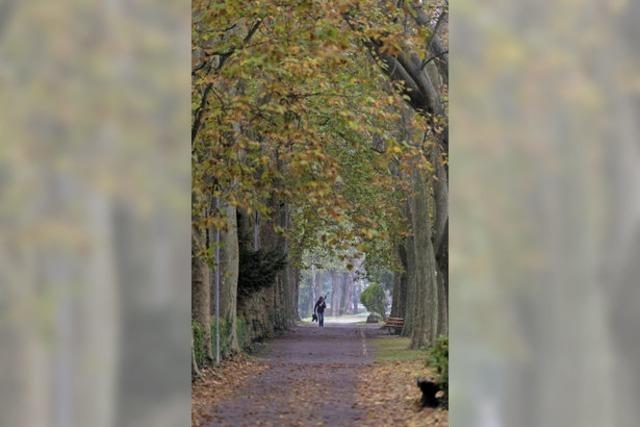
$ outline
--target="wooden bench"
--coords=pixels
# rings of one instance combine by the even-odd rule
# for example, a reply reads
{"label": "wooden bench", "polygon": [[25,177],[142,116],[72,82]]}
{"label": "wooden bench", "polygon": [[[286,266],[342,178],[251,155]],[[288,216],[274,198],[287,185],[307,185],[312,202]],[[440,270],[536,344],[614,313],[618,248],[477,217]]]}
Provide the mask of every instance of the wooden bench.
{"label": "wooden bench", "polygon": [[381,328],[382,329],[388,329],[390,335],[392,330],[396,330],[394,331],[399,334],[400,333],[402,329],[404,324],[404,320],[403,318],[393,317],[389,317]]}

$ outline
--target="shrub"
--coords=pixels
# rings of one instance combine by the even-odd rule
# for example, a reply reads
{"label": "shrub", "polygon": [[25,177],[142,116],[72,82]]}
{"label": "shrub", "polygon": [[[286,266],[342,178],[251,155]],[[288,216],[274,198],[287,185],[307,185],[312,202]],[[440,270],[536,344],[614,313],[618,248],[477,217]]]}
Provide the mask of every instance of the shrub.
{"label": "shrub", "polygon": [[259,250],[255,251],[247,250],[241,250],[239,260],[238,295],[238,299],[242,300],[247,298],[260,289],[273,285],[277,273],[286,267],[287,259],[287,254],[275,250],[271,251]]}
{"label": "shrub", "polygon": [[386,318],[386,298],[385,293],[383,288],[380,284],[376,283],[372,283],[361,293],[360,300],[365,307],[366,307],[368,311],[380,314],[384,318]]}
{"label": "shrub", "polygon": [[434,370],[436,376],[435,380],[441,390],[445,391],[445,400],[448,393],[448,337],[444,335],[440,335],[436,340],[435,344],[429,349],[427,359],[427,365]]}

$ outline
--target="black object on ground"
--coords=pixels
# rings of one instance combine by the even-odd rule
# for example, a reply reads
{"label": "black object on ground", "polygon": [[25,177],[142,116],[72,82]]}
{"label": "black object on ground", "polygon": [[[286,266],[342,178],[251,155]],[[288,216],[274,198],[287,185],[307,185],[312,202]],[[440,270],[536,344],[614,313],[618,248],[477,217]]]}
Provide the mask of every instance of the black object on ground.
{"label": "black object on ground", "polygon": [[437,396],[436,396],[440,390],[437,384],[428,378],[421,377],[417,379],[417,385],[422,392],[421,406],[425,407],[436,408],[439,404],[439,400]]}

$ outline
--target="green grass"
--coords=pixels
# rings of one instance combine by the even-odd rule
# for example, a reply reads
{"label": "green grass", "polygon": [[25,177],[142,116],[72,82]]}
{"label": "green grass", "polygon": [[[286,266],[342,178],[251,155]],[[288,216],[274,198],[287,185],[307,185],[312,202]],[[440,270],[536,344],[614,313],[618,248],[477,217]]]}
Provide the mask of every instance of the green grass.
{"label": "green grass", "polygon": [[387,337],[377,337],[369,340],[373,347],[375,358],[377,361],[398,360],[406,361],[407,360],[424,360],[426,356],[426,352],[423,350],[409,350],[410,338],[395,336],[389,336]]}

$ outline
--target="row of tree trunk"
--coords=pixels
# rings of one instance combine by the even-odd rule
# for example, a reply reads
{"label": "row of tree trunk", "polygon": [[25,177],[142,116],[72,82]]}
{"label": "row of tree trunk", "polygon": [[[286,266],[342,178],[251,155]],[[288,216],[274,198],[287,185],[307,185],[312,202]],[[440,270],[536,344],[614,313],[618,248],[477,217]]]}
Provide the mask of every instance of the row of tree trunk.
{"label": "row of tree trunk", "polygon": [[374,39],[368,43],[369,48],[378,59],[383,71],[392,81],[400,82],[408,106],[402,113],[404,125],[402,139],[415,147],[417,138],[411,126],[410,114],[417,114],[425,119],[429,129],[423,139],[431,142],[421,148],[423,158],[431,167],[430,171],[418,164],[407,178],[411,183],[412,190],[408,196],[405,208],[406,220],[410,227],[410,235],[397,245],[397,253],[405,271],[397,275],[393,292],[392,315],[405,318],[402,335],[411,337],[411,349],[432,345],[437,335],[448,335],[448,172],[447,168],[448,144],[448,127],[446,123],[445,97],[448,78],[448,52],[444,43],[441,39],[444,28],[448,26],[448,11],[443,7],[435,21],[419,2],[413,5],[417,13],[414,17],[416,27],[427,27],[432,33],[427,44],[427,52],[420,52],[408,43],[402,51],[394,54],[382,51]]}
{"label": "row of tree trunk", "polygon": [[358,287],[354,279],[354,272],[347,272],[331,271],[331,283],[332,291],[330,307],[330,312],[332,316],[338,316],[346,314],[353,314],[357,313]]}
{"label": "row of tree trunk", "polygon": [[[312,264],[310,271],[310,282],[304,304],[303,308],[304,314],[309,315],[313,312],[315,304],[320,296],[327,297],[328,314],[332,316],[338,316],[346,314],[353,314],[357,313],[359,298],[359,286],[355,278],[355,274],[350,271],[326,270],[321,270]],[[323,290],[323,284],[329,281],[331,289],[327,295]]]}
{"label": "row of tree trunk", "polygon": [[416,173],[414,190],[415,194],[410,197],[407,208],[407,215],[411,221],[413,233],[397,246],[398,257],[402,264],[404,271],[396,274],[393,287],[391,316],[404,318],[403,336],[411,337],[411,348],[418,348],[431,345],[437,336],[448,334],[448,283],[446,279],[447,270],[441,269],[434,249],[432,229],[429,219],[427,188],[420,177],[420,173]]}
{"label": "row of tree trunk", "polygon": [[[221,207],[227,226],[220,230],[198,227],[202,219],[194,217],[192,229],[192,318],[203,330],[203,344],[208,364],[214,360],[215,340],[216,274],[219,281],[219,305],[221,337],[221,347],[232,353],[240,351],[241,346],[263,337],[272,335],[275,331],[287,329],[298,318],[297,301],[299,271],[288,264],[285,268],[277,273],[273,283],[247,295],[238,292],[240,257],[243,252],[260,250],[277,251],[287,255],[288,245],[286,239],[275,232],[274,226],[289,227],[289,216],[286,204],[274,203],[275,221],[260,221],[258,216],[249,214],[229,205]],[[196,374],[199,369],[193,356],[193,370]],[[211,257],[208,263],[206,254],[215,254],[219,255]],[[243,341],[239,340],[240,324]]]}
{"label": "row of tree trunk", "polygon": [[[434,170],[429,170],[417,164],[407,179],[411,184],[411,190],[408,195],[404,209],[406,221],[409,227],[409,235],[398,244],[396,249],[403,271],[396,274],[392,296],[392,316],[404,318],[403,336],[411,337],[411,348],[420,348],[433,344],[437,335],[448,335],[448,180],[443,149],[443,140],[439,139],[430,147],[430,152],[426,154]],[[403,138],[409,141],[414,139],[410,116],[412,112],[407,109],[403,111],[404,133]]]}

